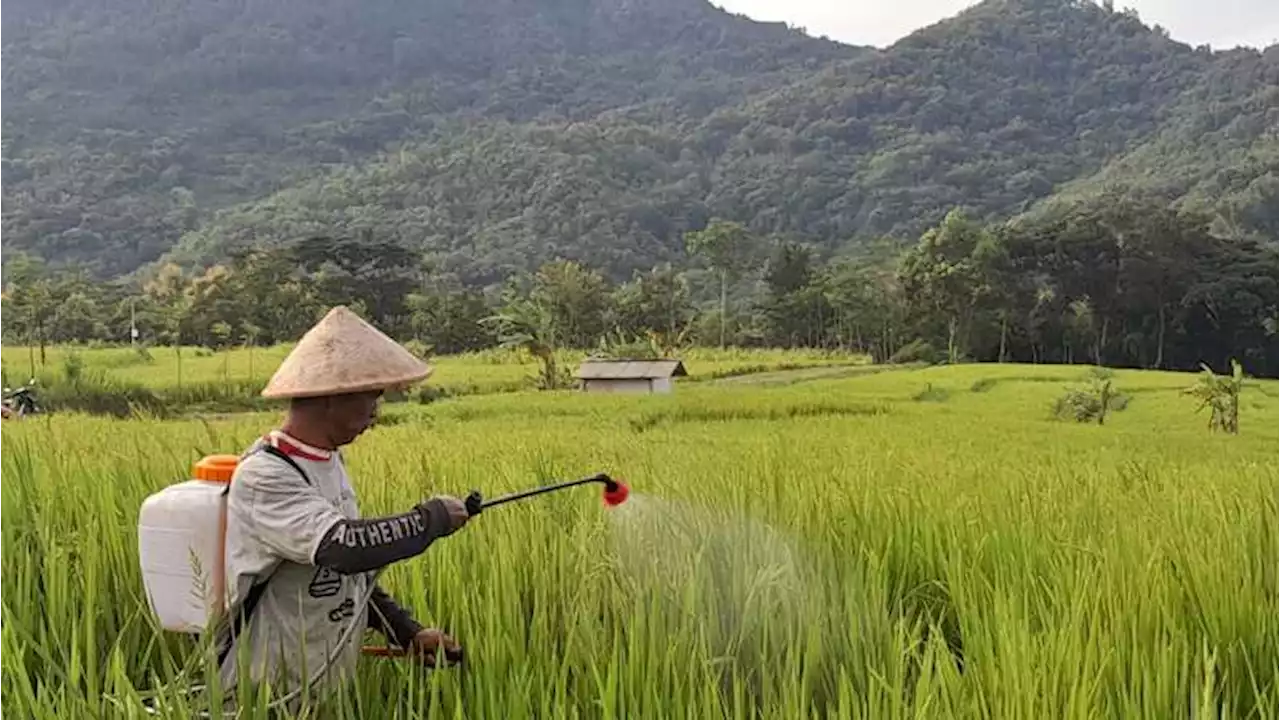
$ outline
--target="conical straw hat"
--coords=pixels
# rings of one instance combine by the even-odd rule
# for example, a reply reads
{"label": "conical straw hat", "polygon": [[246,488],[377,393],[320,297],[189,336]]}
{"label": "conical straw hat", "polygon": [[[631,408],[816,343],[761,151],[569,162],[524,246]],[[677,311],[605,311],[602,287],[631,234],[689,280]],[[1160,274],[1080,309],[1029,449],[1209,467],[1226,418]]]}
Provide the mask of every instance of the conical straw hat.
{"label": "conical straw hat", "polygon": [[308,331],[282,363],[262,393],[263,397],[275,399],[326,396],[405,387],[430,375],[432,369],[402,346],[346,308],[339,306],[330,310],[323,319]]}

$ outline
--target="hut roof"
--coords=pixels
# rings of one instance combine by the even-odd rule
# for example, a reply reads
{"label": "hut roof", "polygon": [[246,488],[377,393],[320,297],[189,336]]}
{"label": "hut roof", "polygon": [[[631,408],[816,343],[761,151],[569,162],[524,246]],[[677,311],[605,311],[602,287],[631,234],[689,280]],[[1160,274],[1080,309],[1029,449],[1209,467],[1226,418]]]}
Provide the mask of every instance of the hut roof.
{"label": "hut roof", "polygon": [[688,374],[680,360],[641,360],[619,359],[588,359],[579,366],[576,377],[584,380],[627,379],[645,379],[683,377]]}

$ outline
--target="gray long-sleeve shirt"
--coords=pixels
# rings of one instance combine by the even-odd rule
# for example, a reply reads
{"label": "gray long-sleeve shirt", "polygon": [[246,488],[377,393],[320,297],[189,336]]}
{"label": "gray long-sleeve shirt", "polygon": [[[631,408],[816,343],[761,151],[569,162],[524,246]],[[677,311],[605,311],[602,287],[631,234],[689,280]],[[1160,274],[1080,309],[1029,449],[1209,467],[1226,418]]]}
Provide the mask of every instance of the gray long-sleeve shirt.
{"label": "gray long-sleeve shirt", "polygon": [[[426,502],[401,515],[363,520],[340,453],[311,448],[278,432],[253,444],[235,471],[227,496],[226,579],[229,609],[240,611],[254,585],[269,579],[249,618],[235,639],[220,669],[224,688],[232,688],[239,678],[237,658],[246,642],[250,653],[250,676],[256,683],[269,679],[276,694],[296,689],[320,668],[336,648],[336,660],[317,683],[325,688],[353,675],[364,628],[378,628],[403,647],[420,627],[384,593],[376,590],[369,606],[357,607],[369,586],[368,572],[422,552],[432,541],[449,533],[445,509],[437,502]],[[267,443],[286,453],[306,477],[285,460],[260,450]],[[337,649],[341,634],[352,621],[358,625],[344,646]]]}

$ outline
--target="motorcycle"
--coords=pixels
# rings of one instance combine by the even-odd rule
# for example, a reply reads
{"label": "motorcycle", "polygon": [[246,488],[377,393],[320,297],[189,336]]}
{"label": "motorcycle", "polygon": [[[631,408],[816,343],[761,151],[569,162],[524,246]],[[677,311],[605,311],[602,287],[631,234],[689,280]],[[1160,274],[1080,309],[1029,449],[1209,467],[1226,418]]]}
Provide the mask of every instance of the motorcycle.
{"label": "motorcycle", "polygon": [[13,390],[7,388],[3,389],[4,396],[0,404],[0,411],[5,419],[19,418],[40,413],[40,409],[34,393],[35,380],[33,378],[29,384]]}

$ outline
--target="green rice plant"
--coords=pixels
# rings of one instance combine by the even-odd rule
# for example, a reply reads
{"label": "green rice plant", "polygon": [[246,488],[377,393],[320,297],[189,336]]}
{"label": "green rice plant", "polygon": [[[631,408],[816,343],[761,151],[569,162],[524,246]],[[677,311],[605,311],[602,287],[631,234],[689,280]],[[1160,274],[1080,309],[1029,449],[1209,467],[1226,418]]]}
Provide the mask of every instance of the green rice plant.
{"label": "green rice plant", "polygon": [[[381,581],[424,624],[448,629],[468,648],[467,668],[430,672],[396,660],[364,658],[355,681],[297,717],[640,718],[1271,718],[1278,713],[1277,505],[1274,403],[1228,443],[1216,442],[1184,408],[1187,374],[1116,371],[1116,382],[1142,391],[1142,401],[1109,418],[1105,445],[1089,426],[1051,425],[1042,408],[1077,369],[1027,366],[955,366],[830,378],[778,387],[689,383],[667,397],[520,392],[400,404],[345,453],[364,514],[394,513],[434,493],[506,492],[605,470],[630,482],[631,501],[608,510],[592,492],[565,491],[486,511],[461,532],[386,572]],[[156,629],[143,590],[137,558],[136,514],[145,496],[183,478],[201,453],[240,451],[278,419],[274,410],[205,419],[112,418],[65,412],[5,426],[0,567],[0,691],[7,717],[141,718],[140,697],[157,689],[175,717],[192,717],[212,700],[180,692],[192,682],[211,679],[199,642]],[[936,387],[969,387],[981,377],[999,380],[987,393],[954,393],[945,404],[914,402],[923,375]],[[238,697],[244,718],[269,718],[267,688]],[[662,419],[638,434],[629,422],[648,415]]]}
{"label": "green rice plant", "polygon": [[[197,356],[193,348],[183,348],[180,365],[174,348],[155,349],[121,347],[84,349],[67,346],[47,348],[49,367],[36,366],[38,376],[47,381],[72,353],[82,358],[85,372],[100,372],[109,380],[131,387],[141,387],[164,399],[171,412],[238,411],[264,409],[257,395],[291,348],[288,344],[266,348],[236,348]],[[534,387],[543,368],[535,356],[511,349],[495,349],[429,359],[435,369],[430,385],[449,396],[517,392]],[[789,369],[835,367],[867,364],[866,356],[832,351],[800,350],[688,348],[679,354],[691,376],[684,382]],[[24,383],[28,378],[30,355],[27,348],[8,346],[0,350],[0,373],[9,381]],[[571,384],[572,370],[588,353],[561,349],[554,354],[555,385]]]}

